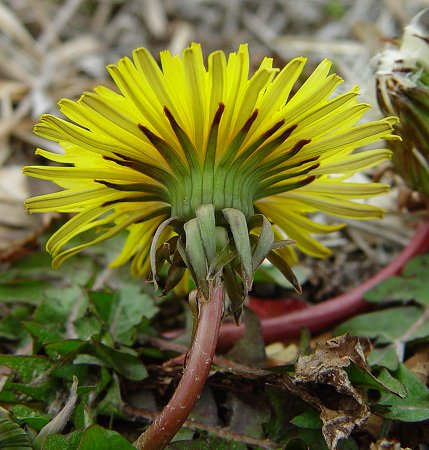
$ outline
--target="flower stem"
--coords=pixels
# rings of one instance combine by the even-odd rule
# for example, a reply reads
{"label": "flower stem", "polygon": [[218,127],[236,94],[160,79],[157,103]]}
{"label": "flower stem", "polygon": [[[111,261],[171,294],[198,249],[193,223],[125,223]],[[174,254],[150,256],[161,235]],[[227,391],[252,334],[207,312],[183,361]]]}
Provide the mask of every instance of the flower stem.
{"label": "flower stem", "polygon": [[222,283],[217,283],[212,290],[210,301],[200,303],[199,317],[196,332],[188,355],[187,362],[181,379],[171,399],[145,432],[135,441],[134,446],[142,450],[161,450],[168,444],[180,428],[191,412],[199,397],[209,373],[217,342],[223,309],[223,287]]}

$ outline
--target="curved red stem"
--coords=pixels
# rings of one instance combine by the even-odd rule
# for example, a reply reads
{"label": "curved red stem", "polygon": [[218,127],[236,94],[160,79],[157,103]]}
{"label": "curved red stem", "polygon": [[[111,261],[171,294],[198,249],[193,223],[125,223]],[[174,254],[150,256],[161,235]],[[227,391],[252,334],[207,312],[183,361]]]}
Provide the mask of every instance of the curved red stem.
{"label": "curved red stem", "polygon": [[197,327],[184,370],[182,377],[172,397],[165,407],[148,428],[138,439],[134,444],[138,449],[151,450],[161,450],[168,444],[188,417],[199,397],[209,373],[217,342],[223,309],[223,284],[217,284],[212,290],[210,302],[201,302]]}
{"label": "curved red stem", "polygon": [[[353,315],[366,309],[370,305],[361,297],[371,288],[383,280],[399,272],[407,261],[415,255],[429,249],[429,222],[424,222],[418,228],[409,243],[394,260],[375,275],[352,290],[319,304],[294,312],[275,317],[261,319],[262,333],[266,342],[297,337],[304,326],[314,333],[330,327]],[[221,327],[217,349],[222,351],[231,347],[244,333],[244,325],[238,327],[228,322]]]}

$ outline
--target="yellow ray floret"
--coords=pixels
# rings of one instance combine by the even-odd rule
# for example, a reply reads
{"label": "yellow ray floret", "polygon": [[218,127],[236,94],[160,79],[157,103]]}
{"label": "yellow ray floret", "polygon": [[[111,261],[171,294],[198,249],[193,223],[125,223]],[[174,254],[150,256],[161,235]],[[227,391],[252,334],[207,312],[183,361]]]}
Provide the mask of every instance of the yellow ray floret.
{"label": "yellow ray floret", "polygon": [[[102,86],[83,94],[78,101],[62,100],[59,107],[68,120],[45,114],[34,130],[38,135],[57,142],[65,149],[62,156],[38,149],[36,153],[53,162],[64,165],[31,166],[23,169],[27,175],[52,181],[62,189],[57,192],[30,199],[25,203],[30,212],[56,211],[76,214],[48,241],[48,250],[53,254],[55,266],[88,246],[98,243],[124,230],[130,232],[121,253],[112,264],[118,266],[132,259],[132,270],[139,275],[149,269],[149,251],[154,234],[162,222],[172,216],[187,221],[195,217],[195,209],[202,204],[213,204],[218,214],[225,208],[239,209],[247,219],[256,213],[263,213],[275,227],[275,235],[295,239],[298,249],[318,257],[326,257],[330,252],[311,235],[332,232],[343,225],[323,225],[312,221],[312,213],[321,212],[345,218],[370,219],[381,217],[383,212],[375,206],[353,201],[384,193],[388,186],[375,183],[361,184],[347,181],[355,172],[369,168],[390,158],[390,152],[382,148],[357,152],[357,148],[386,139],[394,139],[391,128],[397,120],[392,117],[372,122],[361,121],[369,105],[357,102],[358,88],[335,96],[335,91],[342,82],[341,77],[330,73],[331,62],[325,59],[293,95],[292,93],[307,61],[302,57],[294,58],[281,70],[272,67],[272,60],[266,57],[251,77],[247,45],[241,45],[236,53],[225,55],[221,50],[210,54],[205,64],[200,44],[192,44],[178,57],[162,51],[158,63],[147,49],[138,49],[129,57],[107,68],[120,93]],[[74,245],[72,240],[82,234],[88,234],[87,242]],[[282,253],[293,257],[289,248]]]}

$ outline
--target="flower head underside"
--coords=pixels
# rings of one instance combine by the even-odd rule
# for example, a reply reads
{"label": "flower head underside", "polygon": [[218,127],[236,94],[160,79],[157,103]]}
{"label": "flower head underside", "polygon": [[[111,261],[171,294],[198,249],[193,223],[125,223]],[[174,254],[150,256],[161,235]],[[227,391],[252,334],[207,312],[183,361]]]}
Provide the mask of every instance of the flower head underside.
{"label": "flower head underside", "polygon": [[[315,257],[326,257],[330,251],[311,235],[338,230],[342,225],[327,225],[312,221],[312,213],[321,211],[341,218],[372,219],[383,216],[380,209],[367,203],[353,201],[384,193],[389,187],[378,183],[358,183],[347,181],[353,174],[390,158],[390,151],[384,148],[355,152],[357,148],[392,137],[393,117],[366,123],[360,120],[370,105],[357,102],[358,88],[336,95],[335,91],[342,82],[339,76],[329,73],[331,62],[325,59],[294,94],[292,90],[302,73],[306,60],[301,57],[293,59],[281,70],[272,67],[272,59],[266,58],[249,78],[249,57],[246,44],[227,56],[221,50],[210,54],[205,65],[200,44],[191,44],[180,56],[173,56],[167,51],[160,53],[160,64],[143,48],[133,51],[133,59],[125,58],[107,68],[120,92],[99,86],[76,101],[64,100],[60,102],[61,111],[70,121],[45,114],[34,130],[37,134],[60,144],[66,152],[60,155],[38,149],[37,153],[61,166],[31,166],[24,169],[27,175],[54,181],[62,190],[30,199],[26,203],[29,212],[56,211],[75,215],[49,239],[47,247],[53,256],[54,267],[86,247],[105,240],[126,229],[128,236],[121,252],[111,265],[118,266],[131,259],[133,273],[144,275],[162,252],[190,258],[176,243],[181,234],[186,235],[183,225],[192,221],[200,229],[210,222],[217,228],[228,224],[230,234],[237,217],[233,211],[239,211],[253,236],[260,236],[268,222],[276,240],[293,239],[298,249]],[[78,236],[93,231],[97,233],[82,244],[69,244]],[[275,254],[287,258],[291,256],[290,247],[279,245]],[[148,256],[158,242],[162,244],[156,255]],[[221,247],[223,238],[216,232],[217,245]],[[255,252],[255,239],[251,240],[251,251]],[[204,205],[213,205],[212,209],[204,209]]]}

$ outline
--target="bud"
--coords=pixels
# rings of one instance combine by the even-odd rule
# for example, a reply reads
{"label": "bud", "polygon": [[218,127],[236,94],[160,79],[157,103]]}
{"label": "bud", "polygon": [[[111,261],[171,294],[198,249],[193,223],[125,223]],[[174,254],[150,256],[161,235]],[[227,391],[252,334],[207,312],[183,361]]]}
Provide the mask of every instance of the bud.
{"label": "bud", "polygon": [[393,153],[392,161],[396,171],[405,181],[410,188],[425,195],[429,195],[429,29],[422,23],[424,18],[429,19],[428,10],[424,10],[416,16],[404,30],[402,42],[398,48],[386,50],[377,57],[376,81],[377,99],[380,107],[385,115],[396,115],[401,121],[394,127],[403,141],[394,140],[388,141]]}

